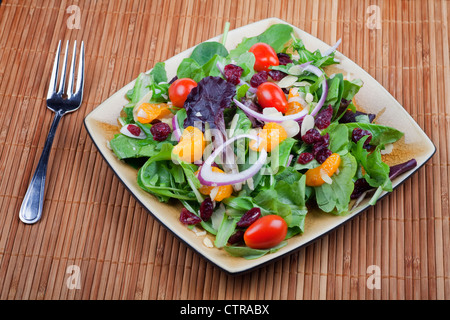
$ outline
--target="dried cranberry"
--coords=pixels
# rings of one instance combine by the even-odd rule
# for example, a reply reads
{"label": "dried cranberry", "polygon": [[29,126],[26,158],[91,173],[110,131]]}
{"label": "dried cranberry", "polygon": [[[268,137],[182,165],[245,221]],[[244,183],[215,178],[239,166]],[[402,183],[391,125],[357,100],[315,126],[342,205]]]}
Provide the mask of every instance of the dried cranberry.
{"label": "dried cranberry", "polygon": [[201,203],[200,208],[200,216],[203,221],[208,221],[212,215],[213,214],[214,206],[213,202],[212,202],[211,198],[208,197]]}
{"label": "dried cranberry", "polygon": [[236,232],[229,237],[228,242],[230,244],[234,244],[239,243],[244,241],[244,233],[246,233],[242,230],[237,230]]}
{"label": "dried cranberry", "polygon": [[369,136],[368,137],[365,141],[363,146],[364,148],[368,148],[369,146],[369,144],[372,138],[372,134],[370,131],[361,129],[362,128],[355,128],[352,132],[352,141],[356,143],[362,138],[365,136]]}
{"label": "dried cranberry", "polygon": [[185,208],[183,208],[180,215],[180,218],[179,218],[182,223],[188,225],[194,225],[201,222],[201,218],[196,215]]}
{"label": "dried cranberry", "polygon": [[244,71],[242,67],[233,64],[229,64],[224,67],[224,75],[227,81],[235,85],[238,85],[240,82],[240,78],[243,72]]}
{"label": "dried cranberry", "polygon": [[261,84],[268,81],[268,72],[266,71],[261,71],[253,75],[250,81],[250,85],[255,88],[256,88]]}
{"label": "dried cranberry", "polygon": [[329,133],[326,134],[320,137],[320,139],[314,143],[312,153],[313,154],[315,158],[321,149],[327,149],[329,145],[329,142],[330,138]]}
{"label": "dried cranberry", "polygon": [[289,55],[284,53],[278,53],[277,56],[279,61],[279,65],[287,65],[289,63],[293,63],[293,62]]}
{"label": "dried cranberry", "polygon": [[277,70],[270,70],[268,73],[271,78],[275,81],[280,81],[282,79],[287,76],[287,74],[281,71]]}
{"label": "dried cranberry", "polygon": [[320,112],[316,117],[315,121],[315,125],[318,129],[322,130],[326,128],[330,125],[333,114],[333,109],[330,104],[329,106]]}
{"label": "dried cranberry", "polygon": [[171,132],[170,126],[168,124],[161,122],[160,122],[153,125],[152,126],[150,130],[151,134],[153,135],[153,139],[156,141],[163,141],[167,139]]}
{"label": "dried cranberry", "polygon": [[328,148],[329,145],[330,137],[329,133],[324,134],[326,135],[322,135],[320,140],[319,143],[326,144]]}
{"label": "dried cranberry", "polygon": [[261,216],[261,212],[260,208],[256,207],[254,207],[245,213],[237,223],[236,226],[242,228],[250,226],[253,222],[254,222]]}
{"label": "dried cranberry", "polygon": [[305,152],[300,154],[298,159],[297,162],[301,164],[306,164],[313,160],[314,158],[313,154],[308,152]]}
{"label": "dried cranberry", "polygon": [[322,137],[319,131],[318,130],[313,128],[314,129],[310,129],[302,136],[302,140],[306,143],[309,144],[313,144],[320,141]]}
{"label": "dried cranberry", "polygon": [[141,132],[141,130],[138,126],[133,124],[129,124],[127,127],[128,131],[133,135],[135,136],[139,136]]}
{"label": "dried cranberry", "polygon": [[332,151],[326,148],[321,148],[317,153],[315,157],[316,160],[321,164],[330,156],[332,155]]}

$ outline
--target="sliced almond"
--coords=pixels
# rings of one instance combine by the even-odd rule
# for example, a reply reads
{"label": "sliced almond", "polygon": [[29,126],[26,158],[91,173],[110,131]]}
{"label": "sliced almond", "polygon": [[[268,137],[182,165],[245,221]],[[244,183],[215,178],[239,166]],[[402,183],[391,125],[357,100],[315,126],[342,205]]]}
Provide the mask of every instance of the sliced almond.
{"label": "sliced almond", "polygon": [[207,237],[206,236],[203,240],[203,244],[207,247],[209,248],[213,248],[214,246],[212,241]]}
{"label": "sliced almond", "polygon": [[281,125],[285,130],[287,134],[287,137],[293,137],[297,135],[300,132],[300,128],[299,123],[293,120],[288,120],[283,122],[282,121]]}
{"label": "sliced almond", "polygon": [[297,83],[298,77],[296,76],[288,75],[286,76],[278,82],[278,86],[281,88],[286,88],[291,87],[296,81]]}
{"label": "sliced almond", "polygon": [[303,119],[302,125],[301,128],[301,136],[302,136],[309,130],[314,128],[315,122],[314,117],[308,114]]}
{"label": "sliced almond", "polygon": [[333,181],[332,181],[331,177],[329,177],[326,171],[321,168],[320,170],[320,174],[323,181],[328,184],[332,184]]}

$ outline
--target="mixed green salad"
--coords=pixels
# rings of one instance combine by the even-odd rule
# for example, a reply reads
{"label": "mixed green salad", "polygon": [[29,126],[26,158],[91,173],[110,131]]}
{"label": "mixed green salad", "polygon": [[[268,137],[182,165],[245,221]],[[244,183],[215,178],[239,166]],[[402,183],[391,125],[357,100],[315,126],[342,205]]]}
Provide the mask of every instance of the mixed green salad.
{"label": "mixed green salad", "polygon": [[117,157],[137,169],[137,184],[162,202],[180,201],[184,207],[180,213],[180,222],[191,228],[198,226],[216,236],[213,246],[225,249],[230,255],[253,259],[277,250],[286,244],[288,239],[305,231],[305,218],[310,208],[320,209],[324,214],[345,215],[366,196],[370,196],[370,204],[374,205],[383,191],[392,192],[392,178],[416,166],[415,159],[392,167],[382,161],[382,153],[387,152],[404,134],[394,128],[374,123],[377,115],[365,113],[358,109],[354,98],[364,83],[358,79],[346,79],[342,73],[327,75],[323,69],[340,62],[334,56],[338,43],[325,52],[308,50],[289,24],[274,24],[257,36],[245,39],[231,51],[225,47],[229,24],[227,24],[221,42],[204,42],[195,47],[191,55],[179,64],[175,78],[169,79],[163,62],[158,62],[150,72],[140,74],[133,88],[126,94],[128,101],[118,118],[121,130],[110,142],[110,147]]}

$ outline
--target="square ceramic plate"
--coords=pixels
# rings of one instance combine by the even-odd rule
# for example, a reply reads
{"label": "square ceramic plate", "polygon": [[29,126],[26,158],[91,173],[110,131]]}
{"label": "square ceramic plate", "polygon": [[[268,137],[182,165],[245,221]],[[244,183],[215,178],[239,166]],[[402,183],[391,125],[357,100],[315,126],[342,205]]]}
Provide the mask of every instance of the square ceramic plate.
{"label": "square ceramic plate", "polygon": [[[136,181],[137,177],[137,171],[116,158],[112,151],[108,147],[108,142],[118,130],[117,125],[117,118],[124,105],[128,102],[125,96],[126,92],[134,86],[134,80],[114,94],[95,109],[85,119],[85,126],[97,148],[115,173],[133,195],[155,218],[189,246],[218,267],[231,274],[236,274],[245,272],[268,263],[285,255],[313,241],[354,217],[369,207],[368,199],[362,202],[346,216],[337,216],[314,212],[308,213],[305,224],[305,232],[288,240],[288,244],[275,253],[266,255],[258,259],[248,260],[231,256],[222,249],[206,247],[203,242],[205,236],[198,236],[179,222],[179,216],[182,206],[176,203],[170,204],[159,203],[156,198],[140,189]],[[412,118],[405,110],[379,83],[360,67],[337,51],[335,58],[340,59],[339,70],[332,70],[332,73],[341,72],[346,76],[350,75],[354,78],[359,78],[365,83],[356,97],[358,105],[363,106],[364,110],[371,113],[377,114],[377,123],[394,127],[406,134],[403,139],[398,142],[390,155],[386,158],[386,162],[394,164],[415,158],[418,164],[414,170],[404,174],[393,181],[393,187],[398,186],[422,166],[435,153],[435,146]],[[226,45],[227,49],[232,49],[246,37],[256,36],[273,24],[287,22],[274,18],[270,18],[230,31],[228,35]],[[323,51],[330,47],[320,40],[292,25],[296,34],[301,38],[308,49],[313,51],[317,49]],[[183,58],[190,56],[193,47],[165,61],[167,74],[169,79],[176,75],[176,69]],[[208,41],[222,41],[220,35]]]}

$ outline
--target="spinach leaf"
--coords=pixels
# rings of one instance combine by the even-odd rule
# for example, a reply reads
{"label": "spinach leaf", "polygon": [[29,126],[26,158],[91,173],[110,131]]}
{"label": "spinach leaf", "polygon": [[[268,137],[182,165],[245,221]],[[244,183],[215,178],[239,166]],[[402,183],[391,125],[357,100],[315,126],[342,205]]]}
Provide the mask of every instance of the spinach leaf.
{"label": "spinach leaf", "polygon": [[241,109],[236,109],[236,114],[238,117],[237,123],[233,132],[231,132],[231,137],[232,137],[243,134],[247,134],[252,127],[252,123],[251,122],[247,116]]}
{"label": "spinach leaf", "polygon": [[165,68],[165,63],[159,61],[149,73],[140,73],[136,80],[133,88],[126,92],[126,96],[129,101],[129,103],[124,106],[122,111],[123,111],[124,116],[120,117],[123,124],[134,122],[133,113],[133,109],[138,102],[147,94],[152,90],[151,102],[159,103],[168,101],[168,89],[170,85],[167,82],[167,76]]}
{"label": "spinach leaf", "polygon": [[237,257],[242,257],[249,260],[259,258],[269,253],[274,253],[287,244],[287,241],[282,241],[281,243],[274,247],[269,249],[255,249],[245,246],[239,246],[235,245],[229,246],[225,246],[224,249],[226,251],[231,255]]}
{"label": "spinach leaf", "polygon": [[300,173],[292,167],[286,167],[274,176],[276,182],[277,181],[284,181],[288,183],[289,184],[293,184],[302,178],[302,174]]}
{"label": "spinach leaf", "polygon": [[229,238],[234,232],[236,228],[236,225],[237,221],[231,217],[230,217],[226,214],[225,213],[221,224],[217,232],[216,237],[214,244],[217,248],[221,248],[225,246],[227,243]]}
{"label": "spinach leaf", "polygon": [[306,176],[302,175],[300,179],[292,183],[282,180],[276,182],[273,188],[263,190],[256,195],[253,200],[260,208],[264,209],[263,213],[267,214],[269,213],[279,215],[285,219],[289,228],[289,237],[304,231],[304,220],[307,212],[306,203]]}
{"label": "spinach leaf", "polygon": [[354,128],[359,128],[370,131],[372,134],[372,138],[369,145],[383,145],[396,142],[403,137],[404,133],[394,128],[387,126],[369,123],[355,122],[343,124],[349,129],[350,138]]}
{"label": "spinach leaf", "polygon": [[288,160],[290,156],[292,148],[297,141],[296,139],[292,138],[288,138],[284,140],[277,146],[277,147],[272,150],[270,154],[271,168],[272,168],[274,173],[277,173],[280,169],[284,169],[287,165]]}
{"label": "spinach leaf", "polygon": [[169,199],[174,198],[188,200],[196,200],[196,197],[187,185],[177,184],[172,173],[174,168],[173,162],[167,161],[155,161],[149,162],[150,160],[139,170],[138,179],[138,185],[144,190],[154,195],[162,202],[167,202]]}
{"label": "spinach leaf", "polygon": [[169,143],[163,143],[158,153],[154,155],[139,169],[137,179],[138,184],[141,188],[157,197],[159,201],[166,202],[173,197],[181,200],[197,200],[196,196],[189,185],[186,181],[181,172],[178,165],[171,161],[173,145]]}
{"label": "spinach leaf", "polygon": [[285,45],[291,38],[291,33],[293,30],[291,26],[284,24],[274,24],[264,31],[264,32],[257,36],[249,38],[244,38],[242,42],[233,50],[230,51],[229,57],[236,58],[248,51],[251,47],[253,45],[259,42],[263,42],[268,44],[277,52],[281,52]]}
{"label": "spinach leaf", "polygon": [[118,158],[122,160],[124,159],[133,158],[150,157],[160,152],[157,150],[158,144],[153,138],[154,137],[149,137],[145,139],[136,139],[126,136],[122,134],[116,134],[110,142],[110,146],[113,151]]}
{"label": "spinach leaf", "polygon": [[190,57],[192,59],[198,63],[201,67],[209,61],[216,55],[224,57],[228,56],[228,52],[226,48],[221,43],[217,42],[204,42],[195,47]]}
{"label": "spinach leaf", "polygon": [[348,132],[348,127],[342,124],[336,122],[332,122],[326,129],[322,131],[322,135],[329,133],[330,137],[330,141],[329,148],[333,153],[338,153],[342,155],[348,152],[351,147],[350,143],[351,139]]}
{"label": "spinach leaf", "polygon": [[240,66],[243,70],[243,74],[242,72],[241,79],[244,81],[249,81],[251,78],[256,72],[254,71],[255,57],[253,53],[249,52],[245,52],[238,57],[234,59],[233,63],[238,66]]}
{"label": "spinach leaf", "polygon": [[151,99],[151,102],[160,103],[167,102],[169,99],[168,94],[168,90],[171,84],[167,83],[163,83],[157,84],[158,83],[153,83],[149,86],[153,92]]}
{"label": "spinach leaf", "polygon": [[192,79],[197,82],[198,82],[206,76],[202,67],[198,62],[191,58],[186,58],[184,59],[183,59],[179,66],[177,70],[177,76],[179,79],[184,78],[188,78]]}
{"label": "spinach leaf", "polygon": [[293,169],[297,170],[301,170],[312,169],[317,167],[321,165],[320,164],[316,159],[313,159],[313,160],[305,164],[301,164],[297,162],[293,165]]}
{"label": "spinach leaf", "polygon": [[162,94],[167,93],[168,87],[164,86],[165,82],[167,82],[167,76],[164,62],[157,62],[154,67],[149,73],[141,73],[136,80],[134,87],[127,92],[126,96],[130,101],[130,103],[134,105],[152,89],[156,89],[163,90],[162,92],[153,92],[152,101],[156,97],[160,97]]}
{"label": "spinach leaf", "polygon": [[217,54],[216,54],[207,62],[203,65],[202,66],[203,71],[206,77],[207,76],[212,76],[214,77],[221,76],[221,72],[220,71],[217,67],[217,63],[221,63],[224,64],[226,60],[225,58]]}
{"label": "spinach leaf", "polygon": [[319,208],[325,212],[332,212],[333,214],[342,215],[347,213],[349,208],[350,197],[353,191],[354,187],[353,177],[355,176],[357,168],[356,158],[349,153],[341,156],[341,163],[339,167],[339,174],[334,174],[331,178],[333,183],[329,184],[325,183],[318,187],[314,187],[316,201]]}
{"label": "spinach leaf", "polygon": [[315,50],[317,51],[312,52],[306,49],[304,45],[302,40],[292,35],[292,42],[291,46],[294,51],[297,51],[298,55],[299,55],[298,64],[302,64],[307,62],[312,61],[312,64],[318,67],[324,67],[330,65],[338,63],[334,59],[334,53],[327,56],[322,56],[320,50]]}
{"label": "spinach leaf", "polygon": [[335,74],[333,78],[327,79],[328,86],[328,90],[327,97],[324,104],[326,106],[331,105],[333,109],[333,119],[337,114],[340,107],[341,101],[342,96],[344,88],[344,83],[343,76],[340,72],[339,74]]}
{"label": "spinach leaf", "polygon": [[382,187],[383,190],[388,192],[392,191],[392,185],[391,180],[389,176],[390,168],[387,164],[382,161],[381,155],[381,151],[382,145],[377,146],[375,150],[370,153],[363,148],[364,143],[369,136],[365,136],[356,143],[357,144],[353,143],[352,153],[356,158],[359,164],[363,167],[365,172],[363,176],[370,186],[375,187]]}
{"label": "spinach leaf", "polygon": [[352,100],[353,98],[358,92],[363,85],[363,81],[359,79],[355,79],[350,81],[348,80],[344,80],[343,83],[343,90],[342,97],[340,98],[347,100]]}
{"label": "spinach leaf", "polygon": [[225,60],[228,55],[228,51],[221,43],[215,42],[205,42],[198,45],[193,51],[190,57],[183,59],[177,70],[177,78],[190,78],[197,82],[198,82],[203,78],[207,76],[220,76],[220,72],[216,66],[217,62]]}
{"label": "spinach leaf", "polygon": [[127,90],[126,96],[130,101],[130,103],[134,105],[136,103],[150,91],[149,87],[152,82],[152,77],[148,74],[144,73],[140,73],[135,82],[135,84],[133,88],[128,91]]}
{"label": "spinach leaf", "polygon": [[246,196],[240,196],[236,197],[230,197],[223,200],[223,202],[226,206],[228,215],[235,218],[236,219],[238,219],[249,210],[257,206],[254,202],[252,197]]}
{"label": "spinach leaf", "polygon": [[236,99],[240,101],[241,99],[245,97],[250,87],[249,85],[245,84],[244,84],[237,87]]}

